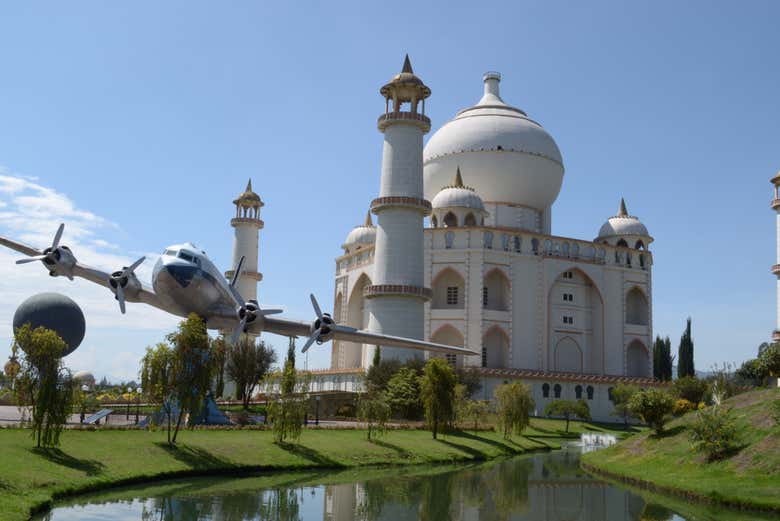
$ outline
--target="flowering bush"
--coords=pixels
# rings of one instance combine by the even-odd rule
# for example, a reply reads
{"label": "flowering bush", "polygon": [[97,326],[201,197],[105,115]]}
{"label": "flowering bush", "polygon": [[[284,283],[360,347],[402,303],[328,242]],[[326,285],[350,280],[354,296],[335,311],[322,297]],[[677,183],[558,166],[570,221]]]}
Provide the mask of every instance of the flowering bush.
{"label": "flowering bush", "polygon": [[717,404],[699,411],[696,416],[696,420],[691,424],[689,436],[695,451],[704,453],[708,461],[721,459],[737,447],[737,430],[733,416],[730,409],[719,404]]}
{"label": "flowering bush", "polygon": [[674,405],[673,414],[675,416],[680,416],[697,409],[697,405],[696,404],[685,399],[681,398],[676,400]]}

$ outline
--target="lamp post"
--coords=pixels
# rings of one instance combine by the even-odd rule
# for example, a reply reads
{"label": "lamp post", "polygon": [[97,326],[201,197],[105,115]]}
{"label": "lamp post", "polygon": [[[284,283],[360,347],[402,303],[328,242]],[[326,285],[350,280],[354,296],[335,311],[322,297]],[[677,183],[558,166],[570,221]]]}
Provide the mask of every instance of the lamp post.
{"label": "lamp post", "polygon": [[[132,398],[131,398],[127,400],[126,419],[129,423],[130,411],[130,402]],[[128,386],[127,389],[127,394],[128,394],[132,397],[133,388],[132,390],[132,388]]]}
{"label": "lamp post", "polygon": [[136,389],[136,407],[135,424],[137,425],[139,422],[140,396],[141,397],[142,390],[141,386]]}
{"label": "lamp post", "polygon": [[318,395],[316,396],[315,397],[316,406],[315,421],[315,425],[319,426],[319,409],[321,397],[322,396]]}
{"label": "lamp post", "polygon": [[[84,401],[82,404],[80,414],[80,423],[83,424],[85,419],[86,405],[86,396],[84,397]],[[86,384],[82,384],[81,389],[81,390],[85,395],[89,390],[89,386]]]}

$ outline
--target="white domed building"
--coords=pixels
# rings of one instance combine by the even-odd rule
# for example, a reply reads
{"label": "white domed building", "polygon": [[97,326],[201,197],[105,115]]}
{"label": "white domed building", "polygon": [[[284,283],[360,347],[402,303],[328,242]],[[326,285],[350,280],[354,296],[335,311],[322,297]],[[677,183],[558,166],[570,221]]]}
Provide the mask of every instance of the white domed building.
{"label": "white domed building", "polygon": [[[448,358],[457,367],[473,366],[484,378],[479,398],[492,399],[494,386],[517,379],[531,385],[539,414],[551,399],[585,399],[595,420],[614,421],[609,389],[622,382],[652,386],[652,255],[647,249],[653,239],[639,219],[629,214],[622,199],[618,213],[603,224],[594,240],[561,237],[552,233],[552,206],[561,190],[565,170],[560,150],[548,132],[523,111],[506,103],[499,94],[500,74],[491,71],[484,75],[484,94],[475,106],[461,110],[430,137],[422,152],[424,199],[431,202],[423,235],[424,264],[424,308],[425,340],[471,348],[478,356]],[[336,261],[334,317],[340,323],[363,328],[369,327],[375,266],[373,242],[379,233],[369,220],[350,232]],[[334,342],[330,374],[358,375],[372,364],[373,346]],[[424,114],[396,112],[395,119],[427,119]],[[415,150],[408,161],[417,160]]]}

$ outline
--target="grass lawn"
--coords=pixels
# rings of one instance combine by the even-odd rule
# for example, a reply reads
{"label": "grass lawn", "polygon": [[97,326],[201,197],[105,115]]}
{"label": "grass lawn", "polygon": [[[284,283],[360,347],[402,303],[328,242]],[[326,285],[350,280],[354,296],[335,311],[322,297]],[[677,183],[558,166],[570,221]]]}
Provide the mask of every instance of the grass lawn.
{"label": "grass lawn", "polygon": [[[452,433],[433,441],[429,432],[416,430],[393,430],[375,441],[367,442],[364,430],[311,429],[304,432],[299,444],[279,446],[272,442],[272,432],[255,430],[182,430],[177,448],[167,446],[165,431],[125,430],[68,430],[62,435],[60,448],[52,450],[35,450],[28,429],[0,429],[0,519],[11,521],[28,519],[32,511],[48,505],[55,499],[78,493],[103,489],[121,484],[139,483],[168,477],[236,473],[282,469],[348,468],[366,465],[387,465],[460,462],[482,460],[529,451],[559,448],[564,421],[534,419],[527,435],[506,440],[493,431]],[[571,422],[571,433],[594,430],[621,433],[601,426]]]}
{"label": "grass lawn", "polygon": [[624,441],[610,448],[588,454],[583,457],[583,464],[599,471],[611,473],[615,478],[633,480],[638,484],[661,490],[734,505],[780,510],[780,426],[776,426],[769,410],[769,403],[780,398],[780,389],[770,389],[741,394],[725,401],[734,411],[738,428],[740,449],[721,461],[707,463],[703,456],[692,451],[687,428],[697,413],[690,413],[668,424],[665,433],[660,438],[648,431]]}

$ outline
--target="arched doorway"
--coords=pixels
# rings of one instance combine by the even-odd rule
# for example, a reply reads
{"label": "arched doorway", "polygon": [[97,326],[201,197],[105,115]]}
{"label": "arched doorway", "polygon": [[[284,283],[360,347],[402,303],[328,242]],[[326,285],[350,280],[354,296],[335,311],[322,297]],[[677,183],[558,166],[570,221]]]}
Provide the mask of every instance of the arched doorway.
{"label": "arched doorway", "polygon": [[433,297],[431,305],[433,309],[463,309],[465,300],[465,283],[463,278],[457,271],[452,268],[446,268],[437,274],[432,283]]}
{"label": "arched doorway", "polygon": [[509,359],[509,339],[507,334],[498,326],[494,326],[487,331],[483,337],[483,355],[482,357],[483,367],[492,368],[504,368],[508,367]]}
{"label": "arched doorway", "polygon": [[649,319],[649,310],[648,301],[641,289],[637,287],[633,287],[626,295],[626,315],[625,320],[627,324],[640,325],[648,325]]}
{"label": "arched doorway", "polygon": [[508,310],[508,306],[510,287],[509,280],[503,272],[499,268],[494,268],[488,272],[484,279],[482,298],[483,307],[486,309],[502,311]]}
{"label": "arched doorway", "polygon": [[626,350],[626,375],[633,377],[649,377],[649,357],[648,350],[641,341],[634,339],[628,346]]}
{"label": "arched doorway", "polygon": [[555,370],[561,372],[566,372],[581,373],[583,369],[583,358],[581,349],[575,340],[568,336],[561,339],[556,346],[555,351]]}
{"label": "arched doorway", "polygon": [[[368,323],[368,312],[365,298],[363,296],[363,291],[365,287],[371,285],[371,281],[366,274],[362,274],[355,284],[350,295],[347,307],[347,316],[345,321],[346,325],[360,329],[364,329]],[[343,368],[350,368],[361,367],[363,362],[363,345],[351,342],[345,342],[342,349],[343,357]]]}
{"label": "arched doorway", "polygon": [[[438,329],[431,337],[431,342],[460,347],[464,347],[464,337],[457,328],[449,324],[446,324]],[[452,367],[462,367],[462,355],[450,355],[448,354],[444,356]]]}

